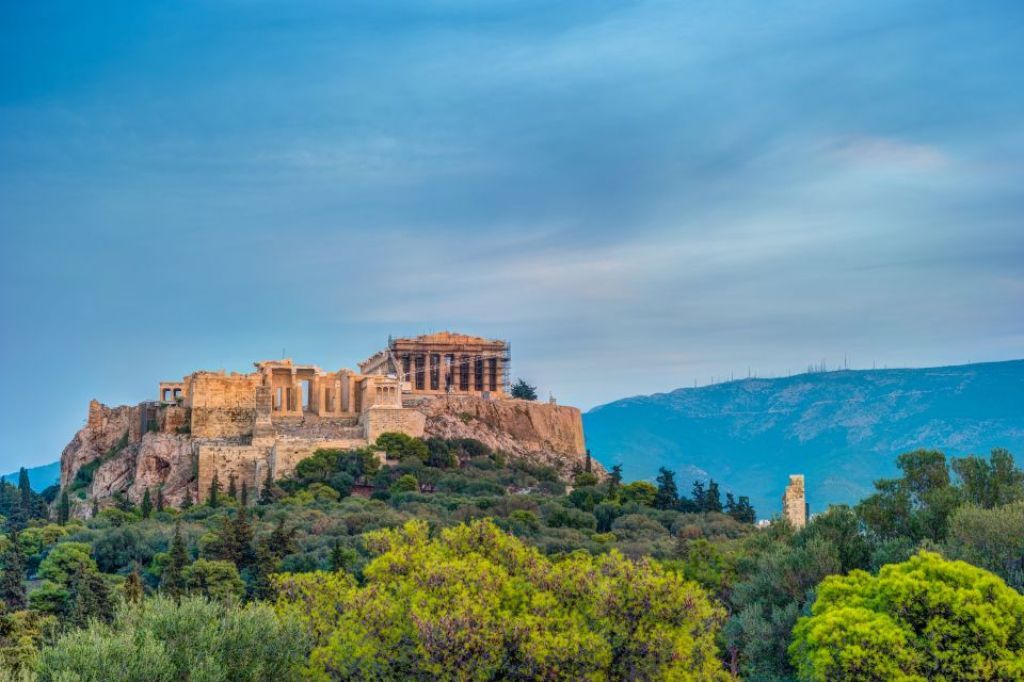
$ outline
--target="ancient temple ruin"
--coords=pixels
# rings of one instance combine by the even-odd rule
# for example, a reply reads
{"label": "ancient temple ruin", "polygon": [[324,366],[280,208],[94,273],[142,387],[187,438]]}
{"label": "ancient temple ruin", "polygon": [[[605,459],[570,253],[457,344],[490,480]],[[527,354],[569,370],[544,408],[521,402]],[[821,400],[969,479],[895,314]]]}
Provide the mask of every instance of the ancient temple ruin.
{"label": "ancient temple ruin", "polygon": [[256,491],[269,473],[274,480],[291,473],[298,462],[322,447],[349,449],[373,443],[383,432],[400,432],[419,437],[423,435],[425,415],[404,403],[418,394],[450,394],[497,398],[505,396],[510,358],[508,342],[446,332],[410,338],[390,339],[387,347],[359,364],[360,372],[344,369],[329,372],[315,365],[294,363],[291,359],[259,361],[252,373],[197,371],[178,381],[160,381],[157,401],[143,405],[141,430],[170,421],[191,435],[194,444],[199,499],[206,497],[215,471],[222,483],[230,477]]}
{"label": "ancient temple ruin", "polygon": [[804,475],[789,475],[789,483],[786,488],[782,500],[782,515],[796,530],[804,527],[808,519],[808,506],[806,500]]}

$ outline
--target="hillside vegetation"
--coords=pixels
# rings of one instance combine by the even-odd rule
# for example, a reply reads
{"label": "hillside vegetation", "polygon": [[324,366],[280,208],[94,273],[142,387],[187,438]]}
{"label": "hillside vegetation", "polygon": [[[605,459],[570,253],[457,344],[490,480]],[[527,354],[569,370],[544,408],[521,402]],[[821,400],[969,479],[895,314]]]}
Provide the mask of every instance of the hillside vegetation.
{"label": "hillside vegetation", "polygon": [[[655,483],[624,481],[617,467],[603,478],[581,465],[568,489],[553,469],[517,460],[470,439],[418,439],[387,433],[377,443],[390,458],[383,468],[370,450],[321,450],[298,466],[294,477],[253,492],[230,481],[212,483],[207,503],[172,510],[157,489],[135,506],[125,498],[87,520],[69,519],[66,491],[33,492],[24,474],[17,485],[0,485],[0,508],[6,533],[0,541],[0,679],[81,681],[176,680],[685,680],[886,679],[895,664],[909,679],[967,679],[967,671],[989,671],[972,679],[1019,679],[1024,663],[1024,475],[1009,452],[949,460],[941,452],[921,450],[899,456],[895,478],[878,481],[874,492],[854,507],[834,507],[797,531],[780,520],[760,530],[746,496],[701,480],[685,485],[672,470],[661,469]],[[913,581],[936,596],[909,606],[876,596]],[[922,640],[917,633],[937,633],[939,643]]]}

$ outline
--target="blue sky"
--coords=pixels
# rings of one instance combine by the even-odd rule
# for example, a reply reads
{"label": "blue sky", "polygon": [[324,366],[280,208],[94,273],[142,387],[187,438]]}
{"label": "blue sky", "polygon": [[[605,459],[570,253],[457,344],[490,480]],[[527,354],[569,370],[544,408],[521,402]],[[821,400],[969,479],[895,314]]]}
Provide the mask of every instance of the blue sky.
{"label": "blue sky", "polygon": [[515,371],[566,403],[587,407],[616,398],[756,371],[762,376],[802,370],[811,362],[919,366],[1022,357],[1024,344],[1024,4],[1017,2],[656,2],[451,0],[450,1],[2,3],[0,11],[0,344],[0,469],[52,461],[83,422],[90,397],[117,404],[156,397],[156,383],[200,368],[246,370],[255,359],[289,356],[330,369],[353,365],[388,337],[447,328],[511,339]]}

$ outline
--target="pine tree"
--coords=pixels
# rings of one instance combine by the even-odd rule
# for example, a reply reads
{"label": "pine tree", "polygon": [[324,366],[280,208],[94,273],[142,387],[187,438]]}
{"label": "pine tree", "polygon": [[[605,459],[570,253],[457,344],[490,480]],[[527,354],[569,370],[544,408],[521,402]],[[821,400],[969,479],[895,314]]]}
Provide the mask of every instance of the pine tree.
{"label": "pine tree", "polygon": [[275,555],[279,559],[290,554],[297,552],[298,548],[295,539],[297,529],[293,527],[287,530],[284,525],[284,518],[281,517],[271,534],[270,539],[270,546],[271,550]]}
{"label": "pine tree", "polygon": [[185,591],[185,584],[184,569],[190,564],[189,557],[181,533],[180,520],[175,524],[175,531],[169,553],[169,561],[162,574],[161,587],[165,592],[179,602]]}
{"label": "pine tree", "polygon": [[255,561],[254,538],[255,532],[249,518],[249,511],[243,506],[235,515],[233,523],[234,542],[237,552],[236,566],[241,571],[253,565]]}
{"label": "pine tree", "polygon": [[592,472],[592,458],[590,449],[588,447],[585,454],[585,463],[584,470],[587,474]]}
{"label": "pine tree", "polygon": [[268,466],[264,483],[259,495],[258,504],[263,505],[271,504],[275,501],[274,490],[274,483],[270,469]]}
{"label": "pine tree", "polygon": [[152,513],[153,505],[148,487],[145,491],[140,507],[141,512],[143,519],[149,519]]}
{"label": "pine tree", "polygon": [[88,625],[89,620],[94,618],[108,623],[112,621],[114,608],[106,582],[101,575],[93,570],[78,565],[69,580],[68,598],[65,608],[65,623],[78,628]]}
{"label": "pine tree", "polygon": [[734,498],[733,494],[730,492],[726,492],[726,501],[723,509],[724,513],[734,518],[736,518],[737,505]]}
{"label": "pine tree", "polygon": [[6,606],[7,611],[24,610],[27,606],[27,594],[24,582],[25,576],[25,558],[20,543],[17,531],[11,531],[9,538],[9,545],[3,556],[3,570],[0,574],[0,598]]}
{"label": "pine tree", "polygon": [[219,505],[219,496],[221,489],[218,473],[215,471],[211,481],[209,492],[208,505],[212,508],[217,508]]}
{"label": "pine tree", "polygon": [[692,500],[695,511],[700,512],[706,511],[706,496],[705,487],[702,481],[696,479],[693,483],[691,493]]}
{"label": "pine tree", "polygon": [[137,565],[134,565],[132,571],[127,577],[124,584],[124,597],[126,602],[131,603],[138,603],[142,601],[143,595],[143,587]]}
{"label": "pine tree", "polygon": [[236,484],[236,478],[233,472],[229,476],[229,485],[227,494],[230,499],[237,502],[238,494]]}
{"label": "pine tree", "polygon": [[257,543],[252,573],[252,578],[250,590],[250,597],[255,599],[268,600],[273,599],[275,591],[271,577],[277,570],[277,560],[265,539]]}
{"label": "pine tree", "polygon": [[182,510],[188,510],[193,506],[193,502],[190,490],[186,488],[185,495],[182,502],[181,507]]}
{"label": "pine tree", "polygon": [[31,518],[32,506],[32,492],[28,474],[26,469],[23,466],[19,471],[19,481],[18,486],[20,494],[21,505],[26,518]]}
{"label": "pine tree", "polygon": [[656,508],[664,510],[675,509],[678,505],[679,501],[678,490],[675,480],[675,473],[662,466],[656,479],[657,485],[657,491],[654,502]]}
{"label": "pine tree", "polygon": [[607,487],[607,494],[610,499],[616,499],[618,495],[622,480],[622,464],[617,464],[613,466],[609,475]]}
{"label": "pine tree", "polygon": [[70,517],[70,505],[69,496],[66,489],[61,492],[58,508],[58,524],[62,526],[66,524]]}
{"label": "pine tree", "polygon": [[247,483],[243,481],[241,488],[241,495],[240,500],[241,506],[246,507],[248,506],[248,488]]}
{"label": "pine tree", "polygon": [[156,512],[163,512],[165,509],[165,504],[166,504],[163,492],[162,486],[158,488],[156,498]]}
{"label": "pine tree", "polygon": [[99,513],[98,500],[94,497],[92,501],[91,512],[91,518],[97,517]]}
{"label": "pine tree", "polygon": [[719,491],[719,485],[713,480],[710,479],[705,497],[704,511],[721,513],[723,509]]}
{"label": "pine tree", "polygon": [[756,520],[756,514],[755,510],[750,503],[748,496],[740,496],[739,499],[736,510],[736,519],[741,522],[753,524]]}

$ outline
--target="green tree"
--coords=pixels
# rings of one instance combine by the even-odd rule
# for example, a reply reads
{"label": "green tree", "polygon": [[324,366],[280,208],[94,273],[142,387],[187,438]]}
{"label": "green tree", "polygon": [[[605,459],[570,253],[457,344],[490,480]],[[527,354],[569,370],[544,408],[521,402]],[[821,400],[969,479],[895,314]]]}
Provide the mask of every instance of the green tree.
{"label": "green tree", "polygon": [[367,546],[378,555],[365,569],[366,585],[360,588],[344,573],[314,573],[277,576],[279,614],[301,619],[316,640],[306,673],[310,679],[382,680],[401,679],[473,680],[513,679],[574,680],[727,680],[715,655],[714,636],[723,615],[699,587],[649,561],[632,561],[613,551],[596,557],[579,551],[556,563],[485,521],[443,530],[438,538],[430,539],[426,522],[414,521],[401,528],[364,535]]}
{"label": "green tree", "polygon": [[19,471],[19,478],[18,487],[20,495],[20,503],[24,513],[27,518],[31,518],[32,506],[32,502],[33,494],[27,470],[22,466]]}
{"label": "green tree", "polygon": [[156,500],[155,507],[157,512],[161,512],[165,511],[165,507],[166,503],[162,486],[157,488]]}
{"label": "green tree", "polygon": [[660,509],[674,509],[678,507],[679,501],[678,488],[675,479],[675,473],[665,467],[661,467],[656,479],[657,487],[657,492],[654,501],[654,506]]}
{"label": "green tree", "polygon": [[537,400],[538,396],[536,391],[536,387],[529,384],[520,377],[511,387],[511,397],[519,399],[533,401]]}
{"label": "green tree", "polygon": [[236,482],[236,477],[233,472],[229,474],[229,483],[227,493],[228,498],[233,501],[237,501],[238,497],[238,492]]}
{"label": "green tree", "polygon": [[193,505],[193,501],[190,490],[186,488],[183,500],[181,506],[181,510],[186,510],[190,509]]}
{"label": "green tree", "polygon": [[405,474],[398,479],[391,487],[391,492],[413,492],[419,490],[419,484],[415,476],[411,474]]}
{"label": "green tree", "polygon": [[963,560],[997,574],[1018,591],[1024,592],[1024,499],[1003,506],[987,509],[968,505],[958,509],[950,519],[948,538],[945,547],[949,557]]}
{"label": "green tree", "polygon": [[101,574],[96,570],[77,565],[68,582],[68,598],[66,603],[64,623],[72,627],[83,627],[88,624],[90,619],[97,619],[108,622],[113,618],[113,603],[106,582]]}
{"label": "green tree", "polygon": [[275,486],[270,468],[268,467],[263,485],[260,491],[258,499],[258,504],[262,506],[271,504],[276,501]]}
{"label": "green tree", "polygon": [[218,473],[214,471],[209,490],[207,503],[210,508],[218,508],[220,503],[219,497],[221,490],[221,485],[219,479]]}
{"label": "green tree", "polygon": [[617,498],[622,481],[622,464],[615,464],[612,467],[607,480],[607,497],[613,500]]}
{"label": "green tree", "polygon": [[17,531],[10,533],[7,547],[3,554],[2,574],[0,572],[0,597],[8,611],[16,611],[26,608],[27,602],[25,581],[25,560]]}
{"label": "green tree", "polygon": [[268,600],[274,597],[274,588],[272,577],[278,570],[278,560],[265,538],[257,542],[255,553],[255,560],[251,570],[250,597],[255,599]]}
{"label": "green tree", "polygon": [[420,439],[412,437],[400,432],[385,432],[378,437],[375,443],[377,448],[384,450],[388,459],[399,460],[414,457],[425,462],[429,456],[429,451],[425,442]]}
{"label": "green tree", "polygon": [[153,510],[153,505],[148,487],[144,492],[144,496],[141,502],[140,509],[143,518],[146,519],[150,518]]}
{"label": "green tree", "polygon": [[239,600],[245,592],[245,585],[235,565],[229,561],[215,560],[209,560],[200,558],[186,567],[183,572],[184,581],[187,591],[191,594],[200,595],[212,600]]}
{"label": "green tree", "polygon": [[240,503],[242,507],[248,507],[248,498],[249,496],[247,483],[243,481],[241,488],[240,497]]}
{"label": "green tree", "polygon": [[721,513],[723,510],[718,482],[710,480],[704,497],[704,501],[702,511],[707,512]]}
{"label": "green tree", "polygon": [[1004,449],[992,449],[989,460],[974,455],[963,458],[953,458],[951,466],[959,479],[962,495],[965,502],[984,509],[1005,505],[1024,498],[1024,472],[1017,468],[1012,454]]}
{"label": "green tree", "polygon": [[816,681],[839,679],[855,682],[874,680],[914,681],[935,680],[1007,680],[1024,678],[1024,598],[991,573],[958,561],[947,561],[937,554],[922,551],[906,562],[884,566],[876,577],[858,569],[845,576],[832,576],[823,580],[809,617],[801,618],[794,630],[794,640],[789,650],[801,679]]}
{"label": "green tree", "polygon": [[57,517],[58,524],[62,526],[66,524],[70,518],[70,502],[67,490],[66,489],[61,491]]}
{"label": "green tree", "polygon": [[168,562],[161,575],[161,588],[169,596],[177,600],[184,594],[186,586],[184,572],[190,562],[189,557],[181,532],[181,525],[179,520],[175,525],[174,535],[170,546]]}
{"label": "green tree", "polygon": [[70,632],[40,651],[38,670],[40,682],[55,680],[81,682],[177,682],[183,680],[220,680],[226,682],[297,682],[302,679],[298,671],[308,652],[308,636],[294,619],[279,619],[269,605],[254,604],[243,607],[225,601],[210,601],[197,597],[183,599],[179,602],[158,596],[139,603],[123,603],[112,624],[93,622],[86,628]]}

